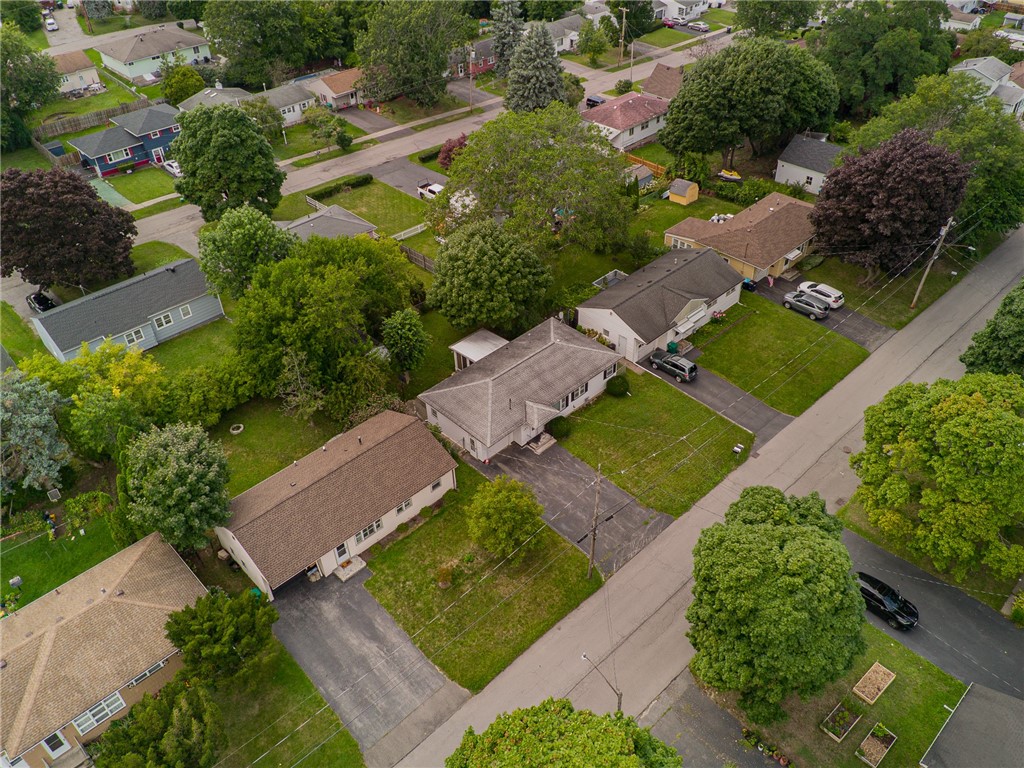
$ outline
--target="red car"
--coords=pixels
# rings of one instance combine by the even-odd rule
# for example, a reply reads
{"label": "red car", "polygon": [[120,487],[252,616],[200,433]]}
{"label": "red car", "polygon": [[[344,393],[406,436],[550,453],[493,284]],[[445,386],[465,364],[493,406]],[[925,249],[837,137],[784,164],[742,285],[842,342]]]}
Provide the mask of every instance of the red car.
{"label": "red car", "polygon": [[663,19],[663,25],[668,28],[673,28],[676,26],[676,22],[671,19],[665,18],[667,19]]}

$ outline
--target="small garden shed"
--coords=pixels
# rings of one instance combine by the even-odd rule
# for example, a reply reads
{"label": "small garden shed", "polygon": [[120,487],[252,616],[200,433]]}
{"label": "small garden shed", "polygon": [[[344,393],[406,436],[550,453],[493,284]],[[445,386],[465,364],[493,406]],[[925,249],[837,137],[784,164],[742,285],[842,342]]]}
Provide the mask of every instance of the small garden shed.
{"label": "small garden shed", "polygon": [[685,206],[697,201],[699,194],[699,184],[683,179],[676,179],[672,180],[669,190],[669,201]]}

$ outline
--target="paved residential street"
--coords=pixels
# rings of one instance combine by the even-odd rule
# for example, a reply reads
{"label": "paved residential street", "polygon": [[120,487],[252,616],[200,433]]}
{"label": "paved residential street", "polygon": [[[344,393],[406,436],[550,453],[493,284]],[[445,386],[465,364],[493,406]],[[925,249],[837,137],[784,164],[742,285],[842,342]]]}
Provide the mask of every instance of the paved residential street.
{"label": "paved residential street", "polygon": [[[727,506],[749,485],[770,484],[794,494],[820,488],[832,503],[837,491],[848,497],[849,492],[821,482],[807,487],[806,477],[827,477],[843,466],[832,453],[859,427],[865,407],[878,401],[890,388],[915,376],[926,365],[937,355],[955,372],[959,364],[948,345],[979,329],[994,312],[998,295],[1024,278],[1024,230],[1018,230],[956,286],[882,346],[874,354],[724,481],[607,581],[605,586],[544,636],[399,764],[406,766],[438,766],[457,745],[467,726],[483,729],[502,711],[535,704],[548,696],[569,696],[576,705],[604,713],[615,706],[604,682],[579,657],[584,650],[624,692],[624,711],[639,715],[684,671],[693,653],[685,638],[684,611],[691,600],[692,550],[702,528],[722,519]],[[1018,670],[1024,670],[1024,653],[1020,642],[1004,650]],[[991,634],[977,630],[971,637],[971,654]],[[998,613],[979,613],[993,624],[1006,622]],[[978,669],[970,678],[985,682],[983,670]],[[927,626],[929,632],[939,631],[942,624]]]}

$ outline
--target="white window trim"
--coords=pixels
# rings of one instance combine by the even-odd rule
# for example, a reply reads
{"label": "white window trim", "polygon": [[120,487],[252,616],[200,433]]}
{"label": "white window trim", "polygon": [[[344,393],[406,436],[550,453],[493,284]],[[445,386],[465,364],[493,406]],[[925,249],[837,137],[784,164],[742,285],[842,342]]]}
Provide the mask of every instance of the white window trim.
{"label": "white window trim", "polygon": [[[71,749],[71,743],[60,731],[56,731],[43,738],[40,742],[44,749],[51,757],[55,758],[67,752]],[[55,735],[62,740],[63,746],[56,751],[51,750],[48,744],[46,744],[46,739],[48,739]]]}
{"label": "white window trim", "polygon": [[131,150],[130,149],[122,149],[106,154],[105,157],[107,163],[112,163],[127,159],[131,157]]}
{"label": "white window trim", "polygon": [[180,308],[180,312],[182,319],[187,319],[191,317],[192,313],[190,305],[186,304]]}
{"label": "white window trim", "polygon": [[568,407],[570,400],[570,396],[566,395],[561,398],[555,405],[557,410],[561,411]]}
{"label": "white window trim", "polygon": [[589,386],[589,382],[585,382],[570,393],[570,399],[572,403],[584,396],[588,392]]}
{"label": "white window trim", "polygon": [[[145,335],[141,327],[128,332],[124,336],[127,344],[129,345],[138,343],[145,339]],[[138,334],[138,338],[136,338],[136,334]]]}
{"label": "white window trim", "polygon": [[335,554],[339,561],[339,562],[343,562],[343,559],[348,559],[349,555],[347,547],[347,542],[344,542],[335,548]]}
{"label": "white window trim", "polygon": [[171,128],[172,132],[176,133],[181,131],[181,129],[179,124],[175,124],[171,126]]}
{"label": "white window trim", "polygon": [[403,512],[409,509],[412,505],[412,501],[410,498],[398,505],[395,511],[396,515],[399,515]]}
{"label": "white window trim", "polygon": [[617,362],[612,364],[609,368],[605,369],[604,374],[604,379],[606,380],[612,377],[616,374],[617,370]]}
{"label": "white window trim", "polygon": [[158,330],[173,325],[173,315],[169,312],[167,312],[154,318],[153,321],[154,325]]}
{"label": "white window trim", "polygon": [[[126,707],[125,703],[119,692],[115,691],[72,721],[79,734],[84,735],[111,718]],[[103,710],[98,712],[95,710]]]}
{"label": "white window trim", "polygon": [[152,132],[149,134],[149,138],[155,139],[160,137],[160,130]]}
{"label": "white window trim", "polygon": [[442,483],[442,479],[437,479],[431,486],[431,491],[435,491],[441,488]]}
{"label": "white window trim", "polygon": [[378,519],[356,534],[356,544],[362,543],[380,531],[382,527],[382,519],[378,517]]}

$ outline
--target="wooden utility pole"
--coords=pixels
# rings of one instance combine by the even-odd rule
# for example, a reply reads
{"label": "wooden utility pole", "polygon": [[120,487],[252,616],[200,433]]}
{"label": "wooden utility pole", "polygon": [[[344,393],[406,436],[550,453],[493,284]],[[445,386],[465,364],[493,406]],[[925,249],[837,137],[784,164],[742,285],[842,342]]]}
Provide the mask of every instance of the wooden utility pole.
{"label": "wooden utility pole", "polygon": [[951,216],[947,222],[940,230],[940,236],[933,255],[927,264],[910,306],[911,310],[915,308],[924,285],[931,268],[940,255],[940,251],[950,227],[953,225],[954,220]]}
{"label": "wooden utility pole", "polygon": [[622,14],[622,19],[620,33],[620,48],[619,63],[621,63],[624,56],[624,39],[626,27],[626,17],[627,7],[621,8]]}
{"label": "wooden utility pole", "polygon": [[587,579],[591,578],[595,560],[598,519],[600,498],[600,485],[602,476],[601,471],[601,464],[599,463],[597,475],[595,502],[592,524],[590,553],[588,566]]}

